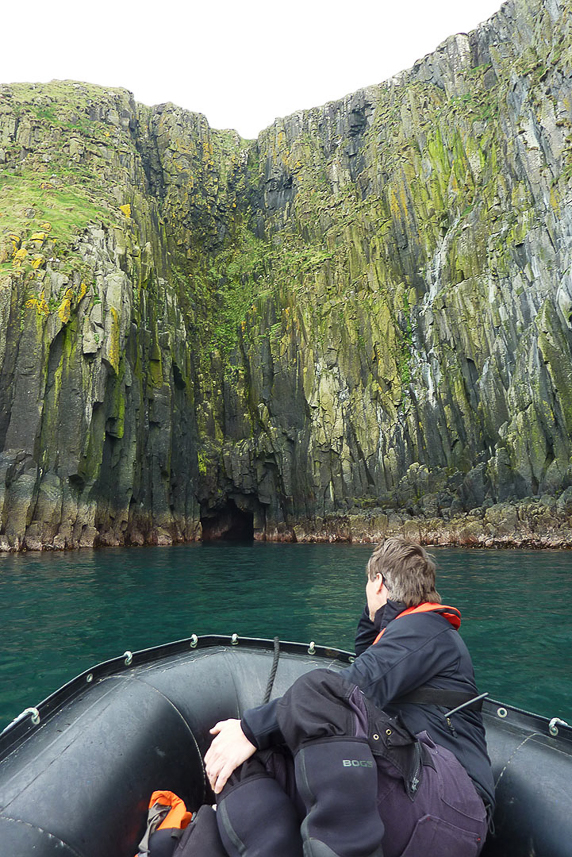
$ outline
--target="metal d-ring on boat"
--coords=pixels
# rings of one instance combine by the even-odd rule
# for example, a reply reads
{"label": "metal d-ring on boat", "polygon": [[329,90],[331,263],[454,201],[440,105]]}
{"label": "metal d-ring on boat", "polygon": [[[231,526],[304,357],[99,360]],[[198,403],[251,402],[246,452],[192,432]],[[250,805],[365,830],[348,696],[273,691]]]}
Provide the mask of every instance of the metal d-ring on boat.
{"label": "metal d-ring on boat", "polygon": [[557,717],[555,717],[550,720],[549,725],[549,732],[552,737],[557,737],[559,733],[558,726],[570,726],[567,722]]}

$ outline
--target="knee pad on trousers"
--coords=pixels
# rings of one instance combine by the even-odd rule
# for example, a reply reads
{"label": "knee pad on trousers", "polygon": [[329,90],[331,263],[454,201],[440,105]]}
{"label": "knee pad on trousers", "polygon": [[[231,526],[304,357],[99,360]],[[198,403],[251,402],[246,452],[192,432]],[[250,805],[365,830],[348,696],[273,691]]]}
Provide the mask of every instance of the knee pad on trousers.
{"label": "knee pad on trousers", "polygon": [[301,796],[306,806],[307,814],[301,826],[305,857],[382,857],[381,841],[385,830],[377,809],[377,767],[367,743],[355,740],[330,739],[325,741],[309,743],[303,746],[295,757],[296,783]]}

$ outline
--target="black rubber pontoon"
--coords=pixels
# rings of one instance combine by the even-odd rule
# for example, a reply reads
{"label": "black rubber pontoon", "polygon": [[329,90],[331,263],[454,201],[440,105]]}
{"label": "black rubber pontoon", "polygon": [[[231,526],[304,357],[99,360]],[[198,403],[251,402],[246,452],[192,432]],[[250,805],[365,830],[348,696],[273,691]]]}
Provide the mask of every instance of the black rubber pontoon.
{"label": "black rubber pontoon", "polygon": [[[147,804],[152,791],[164,788],[178,793],[192,810],[212,799],[200,761],[210,742],[209,729],[217,720],[239,716],[244,709],[262,703],[273,662],[272,641],[218,637],[195,638],[125,656],[100,665],[70,682],[38,706],[39,723],[33,724],[34,709],[0,734],[0,857],[133,857],[145,825]],[[490,857],[571,857],[572,845],[572,729],[565,725],[485,700],[484,716],[497,787],[496,833],[488,841],[483,854]],[[299,675],[318,667],[344,668],[350,661],[350,653],[293,643],[282,643],[272,696],[281,695]]]}

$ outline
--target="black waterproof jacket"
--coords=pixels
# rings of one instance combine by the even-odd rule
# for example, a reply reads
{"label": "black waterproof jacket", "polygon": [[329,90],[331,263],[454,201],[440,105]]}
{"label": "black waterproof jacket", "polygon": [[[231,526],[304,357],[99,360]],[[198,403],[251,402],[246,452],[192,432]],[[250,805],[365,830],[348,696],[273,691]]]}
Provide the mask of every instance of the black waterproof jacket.
{"label": "black waterproof jacket", "polygon": [[[450,724],[444,716],[448,706],[394,703],[398,699],[422,686],[478,695],[472,662],[466,646],[459,633],[443,615],[432,612],[397,617],[406,608],[402,603],[390,601],[377,612],[373,623],[365,609],[357,627],[355,662],[340,673],[350,682],[358,686],[373,703],[390,714],[400,713],[407,727],[415,734],[426,730],[434,742],[451,751],[465,768],[485,802],[494,808],[494,783],[486,745],[485,732],[480,712],[463,709],[449,718]],[[247,711],[242,718],[243,731],[260,750],[282,741],[276,721],[274,701],[267,705]],[[376,635],[385,628],[383,637],[373,646]]]}

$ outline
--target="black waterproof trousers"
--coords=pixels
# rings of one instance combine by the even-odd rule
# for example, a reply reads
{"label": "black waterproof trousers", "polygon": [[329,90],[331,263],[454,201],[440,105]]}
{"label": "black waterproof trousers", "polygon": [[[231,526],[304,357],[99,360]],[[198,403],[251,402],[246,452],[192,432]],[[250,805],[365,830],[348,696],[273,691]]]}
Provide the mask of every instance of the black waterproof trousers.
{"label": "black waterproof trousers", "polygon": [[470,778],[452,753],[434,744],[426,732],[414,737],[401,723],[369,703],[358,688],[330,670],[315,670],[298,679],[278,704],[277,715],[286,748],[257,754],[233,774],[220,797],[216,819],[224,848],[230,857],[397,857],[478,857],[488,829],[485,807]]}

